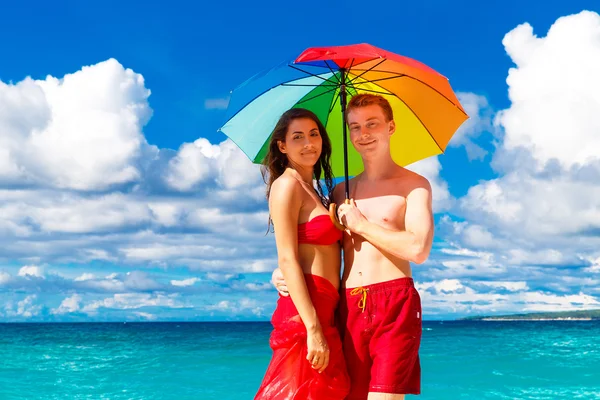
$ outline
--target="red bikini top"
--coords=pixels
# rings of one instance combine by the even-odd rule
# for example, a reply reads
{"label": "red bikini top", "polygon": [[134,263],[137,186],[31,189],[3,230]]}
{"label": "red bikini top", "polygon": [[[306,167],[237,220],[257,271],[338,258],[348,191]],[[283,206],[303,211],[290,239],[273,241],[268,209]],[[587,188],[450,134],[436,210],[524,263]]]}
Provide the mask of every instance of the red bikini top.
{"label": "red bikini top", "polygon": [[326,245],[330,245],[342,239],[343,232],[336,228],[332,222],[328,214],[323,214],[315,217],[305,223],[298,224],[298,243],[301,244]]}

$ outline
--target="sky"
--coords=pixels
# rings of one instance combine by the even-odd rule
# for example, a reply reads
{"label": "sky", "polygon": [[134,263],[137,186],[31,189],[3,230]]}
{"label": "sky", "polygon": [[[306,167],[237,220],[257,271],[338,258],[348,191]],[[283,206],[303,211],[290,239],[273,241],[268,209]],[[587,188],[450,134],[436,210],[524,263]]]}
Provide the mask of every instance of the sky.
{"label": "sky", "polygon": [[524,1],[465,1],[377,2],[377,7],[356,1],[254,2],[213,2],[206,4],[174,0],[167,2],[10,2],[0,16],[0,322],[269,320],[278,297],[269,281],[277,260],[273,234],[267,234],[268,211],[260,171],[218,130],[224,123],[230,91],[252,75],[299,54],[308,47],[368,43],[423,62],[448,77],[470,118],[452,138],[446,153],[408,166],[431,180],[434,198],[435,242],[427,263],[413,266],[413,274],[422,299],[425,320],[453,319],[467,316],[600,308],[600,101],[600,6],[597,1]]}

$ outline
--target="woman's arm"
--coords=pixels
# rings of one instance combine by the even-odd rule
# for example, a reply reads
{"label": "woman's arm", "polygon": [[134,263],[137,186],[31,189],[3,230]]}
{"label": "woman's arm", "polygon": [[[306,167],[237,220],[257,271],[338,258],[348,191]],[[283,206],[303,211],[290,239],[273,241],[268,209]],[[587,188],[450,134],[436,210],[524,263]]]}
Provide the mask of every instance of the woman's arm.
{"label": "woman's arm", "polygon": [[300,184],[295,178],[281,177],[272,184],[270,196],[270,211],[274,226],[279,266],[287,283],[288,291],[303,323],[306,328],[310,340],[314,341],[313,345],[309,344],[309,353],[307,357],[315,369],[323,370],[327,366],[328,360],[328,351],[317,314],[309,294],[303,271],[298,259],[298,244],[297,235],[299,214],[302,205]]}

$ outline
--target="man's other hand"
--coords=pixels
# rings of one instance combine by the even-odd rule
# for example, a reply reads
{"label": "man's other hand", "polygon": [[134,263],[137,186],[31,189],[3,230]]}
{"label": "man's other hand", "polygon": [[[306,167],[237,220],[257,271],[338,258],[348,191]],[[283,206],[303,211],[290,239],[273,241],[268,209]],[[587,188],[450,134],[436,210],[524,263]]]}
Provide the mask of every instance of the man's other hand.
{"label": "man's other hand", "polygon": [[272,282],[275,287],[280,294],[285,297],[289,296],[289,293],[283,276],[282,271],[278,268],[273,271],[272,276]]}

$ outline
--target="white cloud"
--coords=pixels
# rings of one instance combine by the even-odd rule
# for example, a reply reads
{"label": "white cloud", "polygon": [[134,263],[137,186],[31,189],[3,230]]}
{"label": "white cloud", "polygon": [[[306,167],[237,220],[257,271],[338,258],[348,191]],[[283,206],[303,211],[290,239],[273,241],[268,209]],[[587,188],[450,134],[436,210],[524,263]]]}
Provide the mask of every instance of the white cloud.
{"label": "white cloud", "polygon": [[125,276],[123,281],[128,289],[143,290],[149,290],[158,289],[160,285],[144,271],[129,271]]}
{"label": "white cloud", "polygon": [[179,205],[171,203],[161,202],[152,202],[148,204],[149,209],[151,210],[153,219],[157,221],[161,225],[168,227],[172,227],[177,225],[180,220],[183,210]]}
{"label": "white cloud", "polygon": [[23,277],[28,277],[45,278],[45,275],[42,267],[31,265],[33,266],[24,266],[19,270],[18,275],[18,276]]}
{"label": "white cloud", "polygon": [[167,260],[176,256],[183,257],[200,257],[204,255],[218,256],[223,257],[233,256],[236,252],[236,248],[222,248],[205,245],[187,245],[183,244],[179,245],[176,244],[168,245],[158,243],[142,247],[127,247],[121,249],[127,259],[134,260],[154,261]]}
{"label": "white cloud", "polygon": [[1,285],[5,284],[9,282],[11,278],[11,275],[3,271],[0,271],[0,285]]}
{"label": "white cloud", "polygon": [[214,192],[196,197],[144,196],[136,194],[117,193],[98,195],[86,195],[45,190],[29,190],[11,191],[0,191],[0,219],[28,230],[28,235],[19,238],[0,232],[0,246],[3,250],[0,260],[17,261],[39,264],[53,262],[85,264],[96,260],[113,263],[125,262],[129,264],[149,261],[155,265],[162,262],[164,266],[174,263],[197,266],[199,262],[206,263],[210,260],[222,262],[224,267],[235,265],[248,265],[266,258],[264,253],[274,249],[273,235],[265,236],[268,214],[260,209],[253,211],[256,206],[246,198],[238,205],[241,197],[239,192],[235,201],[225,201]]}
{"label": "white cloud", "polygon": [[74,279],[73,282],[81,282],[75,287],[82,289],[92,289],[97,291],[118,292],[145,291],[160,290],[162,286],[144,271],[131,271],[124,274],[119,274],[115,273],[100,279],[94,274],[87,273]]}
{"label": "white cloud", "polygon": [[271,258],[269,259],[265,259],[253,261],[254,262],[245,263],[241,266],[242,270],[246,272],[270,272],[277,268],[277,258]]}
{"label": "white cloud", "polygon": [[222,283],[226,282],[235,277],[235,275],[230,273],[219,273],[210,272],[206,273],[206,278],[213,281]]}
{"label": "white cloud", "polygon": [[[442,225],[450,226],[445,236],[455,247],[491,253],[488,265],[500,266],[500,271],[514,271],[511,266],[586,266],[597,255],[600,244],[600,168],[600,123],[596,115],[600,106],[600,78],[596,71],[600,69],[600,15],[588,11],[557,19],[545,37],[534,36],[530,24],[520,25],[505,36],[503,44],[516,66],[510,70],[507,80],[511,105],[496,116],[495,123],[503,131],[492,164],[501,175],[495,179],[481,182],[470,188],[466,196],[458,200],[456,213],[464,221],[458,222],[443,218]],[[553,280],[552,271],[542,272],[546,280]],[[476,273],[483,273],[486,267],[476,266]],[[469,261],[445,260],[444,264],[460,262]],[[571,270],[569,274],[581,274],[579,270]]]}
{"label": "white cloud", "polygon": [[267,283],[248,283],[244,285],[244,288],[251,291],[265,291],[274,290],[274,289],[273,285],[269,282],[265,282]]}
{"label": "white cloud", "polygon": [[[212,146],[205,138],[182,145],[177,155],[148,146],[141,130],[152,113],[147,102],[149,91],[145,88],[143,77],[111,59],[60,78],[48,77],[43,80],[26,79],[16,84],[0,84],[0,146],[3,150],[0,173],[0,262],[28,264],[65,264],[83,265],[95,261],[130,265],[168,268],[173,265],[212,271],[232,269],[240,271],[259,272],[272,267],[274,244],[273,235],[264,236],[267,224],[265,190],[259,170],[230,140]],[[81,277],[79,283],[90,290],[105,291],[125,290],[141,283],[141,278],[102,279],[90,276]],[[169,188],[186,192],[197,190],[193,196],[165,191],[163,179],[168,177],[173,185]]]}
{"label": "white cloud", "polygon": [[51,313],[56,315],[65,314],[76,312],[81,309],[82,298],[79,294],[75,294],[70,297],[65,298],[61,303],[59,307],[51,310]]}
{"label": "white cloud", "polygon": [[37,295],[33,294],[34,295],[27,295],[24,299],[17,302],[16,309],[11,302],[5,305],[5,312],[7,317],[13,317],[30,318],[39,315],[42,309],[42,305],[34,303],[37,299]]}
{"label": "white cloud", "polygon": [[231,211],[225,211],[219,208],[206,208],[200,209],[198,208],[188,213],[188,221],[190,226],[194,226],[202,228],[210,228],[213,232],[230,233],[233,226],[238,233],[257,232],[259,227],[268,221],[268,212],[242,213]]}
{"label": "white cloud", "polygon": [[144,312],[134,312],[133,314],[144,319],[149,321],[153,321],[157,320],[157,316],[156,315]]}
{"label": "white cloud", "polygon": [[231,301],[226,300],[222,300],[215,304],[211,304],[205,307],[207,310],[212,311],[228,311],[232,309],[233,305]]}
{"label": "white cloud", "polygon": [[[492,181],[483,182],[469,189],[468,194],[459,201],[462,211],[472,222],[486,225],[485,229],[495,228],[520,237],[529,237],[535,241],[547,241],[549,237],[573,235],[600,228],[600,183],[584,182],[571,180],[565,172],[549,178],[534,177],[518,172],[514,172]],[[489,242],[490,238],[487,234],[484,240]]]}
{"label": "white cloud", "polygon": [[217,157],[220,152],[219,146],[211,144],[208,140],[201,138],[192,143],[187,143],[183,144],[174,158],[170,160],[166,180],[169,185],[174,188],[183,191],[190,190],[196,185],[209,178],[211,174],[211,160]]}
{"label": "white cloud", "polygon": [[460,292],[464,292],[465,288],[462,284],[458,279],[445,279],[440,281],[434,282],[428,282],[422,283],[418,285],[419,290],[424,291],[433,288],[437,292],[445,293]]}
{"label": "white cloud", "polygon": [[75,278],[74,281],[84,281],[96,279],[96,276],[93,274],[89,273],[85,273]]}
{"label": "white cloud", "polygon": [[524,311],[553,311],[560,310],[565,311],[587,309],[594,309],[600,307],[600,301],[595,297],[582,293],[581,292],[573,295],[562,295],[548,294],[537,292],[529,292],[523,294],[521,298],[525,302]]}
{"label": "white cloud", "polygon": [[477,282],[480,284],[494,288],[501,288],[513,292],[524,291],[529,289],[527,283],[523,281],[516,281],[512,282],[508,281],[497,281],[493,282],[489,281],[487,282]]}
{"label": "white cloud", "polygon": [[484,248],[484,249],[497,247],[498,241],[494,238],[492,233],[485,227],[480,225],[473,224],[465,227],[463,232],[465,243],[469,245],[479,249]]}
{"label": "white cloud", "polygon": [[82,252],[82,261],[85,262],[99,260],[104,261],[115,262],[116,258],[110,255],[106,250],[102,249],[96,249],[90,248],[92,249],[84,249]]}
{"label": "white cloud", "polygon": [[449,142],[449,146],[454,147],[464,146],[469,160],[483,159],[488,152],[476,143],[474,140],[484,132],[494,132],[494,127],[492,121],[493,111],[488,102],[487,97],[473,93],[459,92],[457,95],[463,107],[469,116],[469,119],[463,123]]}
{"label": "white cloud", "polygon": [[497,121],[505,130],[504,146],[508,151],[520,147],[526,148],[540,166],[555,158],[564,169],[577,164],[585,164],[600,156],[600,121],[597,116],[600,105],[600,76],[598,72],[600,68],[600,14],[585,11],[578,14],[560,18],[551,26],[545,38],[534,36],[532,27],[526,22],[505,35],[503,42],[508,54],[517,66],[511,69],[507,80],[511,107],[499,114]]}
{"label": "white cloud", "polygon": [[262,184],[259,166],[252,163],[232,141],[226,140],[217,145],[211,144],[207,139],[201,138],[192,143],[186,143],[181,146],[176,156],[170,160],[165,176],[166,181],[170,187],[180,191],[187,191],[195,189],[212,177],[216,178],[216,182],[226,189],[233,189],[241,187],[256,187]]}
{"label": "white cloud", "polygon": [[[218,181],[225,189],[245,188],[247,194],[253,195],[256,198],[264,199],[264,184],[260,173],[260,169],[258,165],[254,165],[236,145],[230,140],[226,140],[220,144],[221,151],[220,156],[216,159],[216,163],[218,170]],[[259,191],[252,191],[248,194],[247,190],[253,187],[258,187]],[[256,197],[257,192],[262,196]]]}
{"label": "white cloud", "polygon": [[8,204],[0,207],[6,207],[11,219],[18,223],[25,220],[35,222],[43,232],[66,232],[73,233],[96,232],[151,222],[152,215],[147,205],[120,193],[113,193],[92,198],[88,198],[75,194],[65,194],[53,193],[47,198],[33,198],[26,195],[35,195],[35,193],[24,193],[23,199],[28,202]]}
{"label": "white cloud", "polygon": [[264,316],[265,308],[254,299],[246,298],[242,298],[238,300],[222,300],[212,304],[203,307],[204,310],[209,311],[216,311],[225,313],[238,314],[242,314],[249,312],[255,316],[260,317]]}
{"label": "white cloud", "polygon": [[[466,315],[499,314],[544,311],[564,311],[600,308],[600,302],[598,298],[587,294],[581,293],[561,295],[529,290],[525,282],[501,282],[473,281],[469,284],[456,280],[442,280],[417,283],[416,287],[421,293],[425,317],[434,318],[439,315],[458,314]],[[485,292],[474,289],[475,286],[487,286],[489,290]]]}
{"label": "white cloud", "polygon": [[187,307],[178,300],[179,294],[174,294],[166,295],[160,294],[138,293],[117,293],[111,297],[101,300],[93,301],[85,305],[82,309],[83,312],[93,314],[98,312],[98,309],[103,308],[123,310],[130,309],[136,309],[144,307],[155,307],[178,308]]}
{"label": "white cloud", "polygon": [[152,114],[147,101],[150,92],[144,86],[143,76],[124,68],[114,58],[92,66],[84,67],[79,71],[59,79],[49,76],[44,80],[27,79],[14,85],[0,82],[0,110],[7,110],[0,113],[0,181],[17,182],[27,181],[43,185],[83,190],[103,190],[113,185],[135,181],[140,178],[140,170],[136,165],[140,158],[157,151],[146,143],[141,130]]}
{"label": "white cloud", "polygon": [[193,286],[196,282],[200,281],[200,279],[195,277],[190,278],[181,280],[172,280],[170,281],[171,285],[181,287]]}

